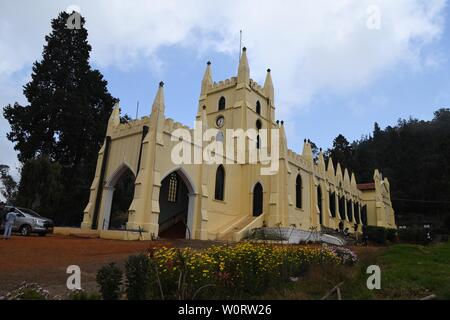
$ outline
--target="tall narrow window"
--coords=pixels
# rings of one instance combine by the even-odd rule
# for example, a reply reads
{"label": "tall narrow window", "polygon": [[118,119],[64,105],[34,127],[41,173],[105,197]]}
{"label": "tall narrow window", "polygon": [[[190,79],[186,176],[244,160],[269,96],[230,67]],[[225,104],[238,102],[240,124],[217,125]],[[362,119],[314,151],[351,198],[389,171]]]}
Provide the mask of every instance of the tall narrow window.
{"label": "tall narrow window", "polygon": [[224,199],[224,189],[225,175],[225,171],[222,165],[220,165],[217,169],[216,173],[215,192],[215,199],[218,200],[223,201]]}
{"label": "tall narrow window", "polygon": [[361,220],[362,224],[366,226],[368,225],[367,212],[367,207],[368,206],[364,205],[361,210]]}
{"label": "tall narrow window", "polygon": [[335,192],[330,192],[329,195],[329,197],[330,211],[333,218],[336,217],[336,197]]}
{"label": "tall narrow window", "polygon": [[260,115],[261,115],[261,105],[259,101],[257,101],[256,104],[256,113]]}
{"label": "tall narrow window", "polygon": [[355,202],[354,205],[354,214],[355,220],[357,224],[360,224],[361,220],[360,222],[360,207],[358,202]]}
{"label": "tall narrow window", "polygon": [[298,208],[302,208],[302,180],[300,175],[298,175],[296,179],[296,207]]}
{"label": "tall narrow window", "polygon": [[352,208],[353,209],[352,201],[351,199],[347,201],[347,215],[348,221],[352,222],[353,220]]}
{"label": "tall narrow window", "polygon": [[323,210],[322,201],[323,203],[322,196],[322,190],[320,186],[320,184],[317,188],[317,204],[319,211],[319,219],[320,225],[323,225]]}
{"label": "tall narrow window", "polygon": [[218,105],[218,110],[225,110],[226,105],[226,101],[225,97],[222,96],[219,100]]}
{"label": "tall narrow window", "polygon": [[260,143],[261,145],[260,141],[260,137],[261,136],[257,135],[256,146],[257,149],[260,149]]}
{"label": "tall narrow window", "polygon": [[340,197],[339,198],[339,213],[341,220],[345,220],[345,200],[343,196],[342,196]]}
{"label": "tall narrow window", "polygon": [[253,216],[258,217],[256,216],[260,216],[263,212],[263,188],[261,184],[259,183],[257,183],[254,188],[253,191]]}
{"label": "tall narrow window", "polygon": [[177,195],[178,183],[178,179],[177,172],[176,174],[175,172],[171,174],[169,179],[168,198],[168,202],[175,203],[177,202]]}

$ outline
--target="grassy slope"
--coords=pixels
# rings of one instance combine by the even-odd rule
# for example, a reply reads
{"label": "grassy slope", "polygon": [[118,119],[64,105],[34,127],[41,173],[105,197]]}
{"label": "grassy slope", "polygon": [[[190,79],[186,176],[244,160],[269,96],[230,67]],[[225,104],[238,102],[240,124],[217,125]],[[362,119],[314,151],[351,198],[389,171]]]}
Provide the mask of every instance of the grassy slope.
{"label": "grassy slope", "polygon": [[[425,247],[417,245],[401,244],[383,248],[370,247],[357,249],[360,261],[357,265],[351,267],[345,266],[329,266],[317,267],[311,270],[296,283],[288,284],[285,289],[269,292],[261,298],[266,299],[319,299],[337,284],[343,281],[342,292],[343,299],[419,299],[434,293],[440,299],[450,299],[450,243]],[[371,291],[367,289],[366,284],[367,276],[366,267],[373,264],[380,265],[382,276],[381,285],[383,289]]]}

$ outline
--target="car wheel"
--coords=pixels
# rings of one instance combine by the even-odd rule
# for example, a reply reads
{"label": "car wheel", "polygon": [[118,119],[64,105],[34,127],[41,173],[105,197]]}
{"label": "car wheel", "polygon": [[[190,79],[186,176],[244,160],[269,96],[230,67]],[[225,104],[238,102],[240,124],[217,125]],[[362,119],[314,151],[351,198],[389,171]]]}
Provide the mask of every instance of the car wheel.
{"label": "car wheel", "polygon": [[20,230],[20,234],[23,236],[29,236],[31,232],[31,227],[27,225],[23,225],[25,226],[22,226]]}

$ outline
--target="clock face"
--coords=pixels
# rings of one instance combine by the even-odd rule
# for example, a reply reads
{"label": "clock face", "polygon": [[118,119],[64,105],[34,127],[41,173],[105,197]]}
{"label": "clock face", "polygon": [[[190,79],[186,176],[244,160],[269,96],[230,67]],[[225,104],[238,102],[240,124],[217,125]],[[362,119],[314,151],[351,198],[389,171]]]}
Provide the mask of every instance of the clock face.
{"label": "clock face", "polygon": [[223,116],[219,116],[216,120],[216,123],[217,127],[222,127],[224,124],[224,118]]}

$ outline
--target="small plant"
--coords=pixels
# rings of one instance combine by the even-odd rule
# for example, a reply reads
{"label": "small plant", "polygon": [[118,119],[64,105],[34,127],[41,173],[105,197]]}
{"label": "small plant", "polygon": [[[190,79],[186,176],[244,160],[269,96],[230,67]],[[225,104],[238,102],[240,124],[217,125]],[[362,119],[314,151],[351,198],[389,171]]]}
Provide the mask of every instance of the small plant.
{"label": "small plant", "polygon": [[101,295],[97,293],[88,293],[83,290],[76,290],[72,292],[69,295],[68,299],[73,300],[83,301],[86,300],[101,300]]}
{"label": "small plant", "polygon": [[125,265],[125,272],[127,281],[126,284],[126,290],[127,296],[129,300],[144,300],[150,298],[149,293],[149,288],[151,284],[150,272],[149,267],[149,258],[143,254],[138,255],[129,257]]}
{"label": "small plant", "polygon": [[5,299],[8,300],[49,300],[50,298],[49,292],[37,284],[35,283],[29,283],[23,282],[18,288],[11,292],[7,293]]}
{"label": "small plant", "polygon": [[381,227],[368,226],[367,229],[367,236],[369,240],[381,245],[385,245],[387,240],[387,232],[385,228]]}
{"label": "small plant", "polygon": [[99,286],[102,297],[105,300],[118,300],[120,293],[120,289],[122,281],[122,271],[113,263],[105,266],[100,269],[97,274],[96,279]]}

